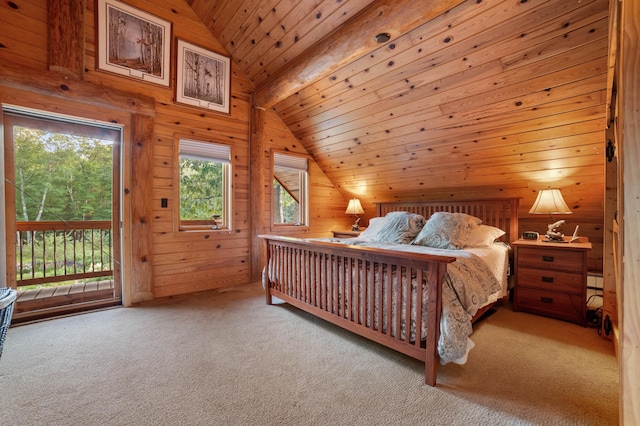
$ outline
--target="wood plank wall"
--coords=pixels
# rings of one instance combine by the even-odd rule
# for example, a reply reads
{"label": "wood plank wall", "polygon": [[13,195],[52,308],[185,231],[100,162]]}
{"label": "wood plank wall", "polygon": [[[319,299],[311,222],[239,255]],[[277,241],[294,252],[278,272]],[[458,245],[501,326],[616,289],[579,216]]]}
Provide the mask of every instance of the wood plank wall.
{"label": "wood plank wall", "polygon": [[[83,79],[100,87],[110,87],[155,98],[154,153],[152,176],[141,176],[152,181],[152,211],[153,292],[156,297],[237,284],[250,278],[250,255],[252,248],[250,233],[250,107],[254,86],[234,63],[232,70],[232,92],[231,113],[227,115],[175,104],[173,87],[167,88],[96,70],[95,59],[96,44],[94,0],[87,0],[86,4],[85,29],[86,44]],[[234,230],[230,233],[179,233],[174,230],[174,146],[176,138],[182,135],[233,145],[235,169],[234,206]],[[0,60],[18,67],[32,67],[42,70],[49,68],[48,12],[46,0],[35,0],[28,2],[0,2]],[[392,196],[397,199],[437,199],[510,196],[521,196],[521,229],[544,231],[551,218],[532,216],[527,213],[537,190],[525,182],[512,182],[504,178],[499,185],[489,184],[496,181],[495,173],[501,174],[510,170],[475,164],[457,175],[472,173],[484,176],[485,181],[473,179],[474,183],[462,182],[455,188],[426,188],[403,190],[408,186],[407,173],[397,169],[387,182],[395,182]],[[311,161],[311,194],[313,205],[310,228],[304,230],[305,236],[327,236],[332,229],[348,229],[353,219],[344,214],[345,200],[357,188],[360,169],[354,165],[346,172],[338,170],[325,160],[322,169]],[[572,216],[567,217],[565,232],[570,232],[575,224],[580,224],[582,233],[590,238],[594,246],[589,255],[589,271],[602,271],[602,202],[586,202],[587,194],[604,192],[603,166],[591,165],[592,174],[577,182],[567,181],[572,186],[565,194],[570,207],[578,207]],[[222,46],[183,0],[168,0],[159,5],[148,0],[130,0],[129,4],[173,22],[172,35],[221,53]],[[300,153],[306,152],[299,139],[290,132],[279,116],[271,111],[264,111],[264,128],[268,134],[263,147],[266,160],[264,169],[265,181],[270,182],[270,150],[277,149]],[[589,119],[563,125],[567,135],[578,133],[604,139],[602,124],[604,115],[598,105],[593,105]],[[454,167],[466,143],[460,142],[447,151],[447,158],[437,157],[448,167]],[[373,202],[389,200],[390,195],[383,194],[363,199],[365,219],[373,215]],[[267,196],[262,210],[264,229],[270,230],[271,200]],[[346,173],[351,183],[336,188],[331,182],[342,182]],[[162,197],[169,200],[168,208],[160,208]],[[539,130],[540,135],[532,131],[530,135],[545,139],[544,130]],[[519,171],[529,165],[512,165]],[[500,155],[502,148],[495,148],[494,155]],[[501,135],[493,135],[491,141],[498,141]],[[536,143],[532,140],[528,149],[535,149]],[[303,230],[294,229],[293,234],[300,234]],[[553,119],[562,121],[562,114]],[[598,22],[605,18],[600,12]],[[172,78],[176,71],[172,63]]]}
{"label": "wood plank wall", "polygon": [[[155,121],[153,125],[153,165],[148,171],[132,165],[133,180],[152,192],[152,205],[147,226],[152,235],[148,258],[144,259],[146,273],[153,274],[150,291],[156,298],[247,283],[251,279],[250,194],[249,160],[251,97],[254,86],[233,63],[232,67],[231,112],[227,115],[198,108],[175,104],[173,84],[169,88],[142,82],[96,69],[95,1],[87,0],[85,19],[84,81],[93,84],[98,88],[112,88],[130,93],[132,97],[143,96],[155,99]],[[233,228],[231,232],[178,232],[174,227],[176,210],[174,191],[175,143],[180,136],[229,144],[232,148],[234,178],[233,205]],[[0,61],[18,69],[26,67],[44,71],[49,69],[48,52],[48,15],[47,0],[35,0],[27,2],[0,2]],[[225,52],[185,1],[168,0],[161,3],[142,0],[128,0],[128,4],[171,22],[173,43],[179,38],[217,52]],[[311,194],[317,207],[312,215],[310,227],[304,233],[310,236],[328,236],[331,228],[346,229],[352,219],[343,213],[347,203],[318,167],[311,161]],[[276,114],[268,112],[265,127],[267,133],[266,156],[272,148],[307,154]],[[265,230],[270,226],[270,202],[263,207]],[[270,179],[272,162],[268,161],[264,173]],[[172,55],[171,82],[175,74],[175,55]],[[161,198],[168,198],[168,208],[161,208]]]}
{"label": "wood plank wall", "polygon": [[544,232],[552,218],[527,214],[538,191],[550,185],[561,188],[572,211],[563,230],[570,234],[577,223],[594,245],[589,254],[589,271],[600,272],[602,267],[605,119],[605,95],[608,13],[606,0],[585,0],[580,2],[483,0],[467,1],[371,53],[312,83],[274,106],[278,113],[343,193],[361,194],[366,212],[372,210],[375,201],[476,197],[519,196],[522,229]]}
{"label": "wood plank wall", "polygon": [[[272,233],[294,236],[311,237],[328,237],[331,230],[349,230],[353,221],[353,216],[345,215],[347,204],[343,197],[314,161],[310,158],[309,165],[310,184],[309,193],[309,198],[312,202],[312,207],[310,211],[310,221],[311,225],[308,230],[297,230],[295,226],[285,231],[271,227],[270,220],[273,201],[268,196],[265,200],[264,213],[265,220],[264,227]],[[265,146],[266,163],[270,166],[264,169],[267,174],[265,181],[272,182],[271,166],[272,162],[271,151],[276,150],[300,154],[307,154],[305,150],[274,111],[265,111],[265,130],[269,136]],[[320,227],[314,224],[323,224]]]}
{"label": "wood plank wall", "polygon": [[[561,188],[573,211],[564,230],[570,234],[577,223],[595,246],[589,254],[589,271],[602,271],[604,166],[608,0],[539,0],[531,1],[485,0],[412,2],[352,0],[348,2],[289,0],[235,0],[187,0],[256,85],[255,104],[266,108],[271,105],[346,198],[355,193],[361,198],[367,215],[374,211],[373,202],[420,199],[519,196],[522,228],[544,232],[552,218],[527,214],[539,190],[551,186]],[[391,33],[391,42],[372,47],[373,35],[383,31]],[[443,6],[448,11],[428,20],[430,11]],[[424,24],[405,27],[417,17],[425,18]]]}

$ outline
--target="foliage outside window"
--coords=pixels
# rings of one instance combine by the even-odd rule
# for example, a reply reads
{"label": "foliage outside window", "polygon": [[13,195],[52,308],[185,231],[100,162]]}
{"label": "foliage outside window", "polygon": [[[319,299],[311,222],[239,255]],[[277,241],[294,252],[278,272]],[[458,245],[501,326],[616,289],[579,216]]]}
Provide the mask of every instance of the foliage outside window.
{"label": "foliage outside window", "polygon": [[307,158],[277,153],[274,153],[273,186],[273,221],[274,225],[308,225],[308,163]]}
{"label": "foliage outside window", "polygon": [[[16,209],[16,221],[95,220],[111,220],[112,210],[112,142],[93,137],[77,136],[70,133],[48,131],[33,127],[14,126]],[[70,129],[73,124],[66,124]]]}
{"label": "foliage outside window", "polygon": [[179,142],[179,169],[180,229],[231,229],[231,177],[230,150],[229,146],[207,142],[182,139]]}

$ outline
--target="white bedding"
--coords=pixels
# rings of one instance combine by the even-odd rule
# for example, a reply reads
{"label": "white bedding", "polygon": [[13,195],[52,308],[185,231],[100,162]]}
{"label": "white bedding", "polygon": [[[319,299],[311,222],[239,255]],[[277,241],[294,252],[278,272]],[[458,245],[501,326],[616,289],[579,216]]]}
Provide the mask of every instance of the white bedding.
{"label": "white bedding", "polygon": [[[457,261],[447,265],[447,273],[443,286],[443,309],[440,327],[440,339],[438,343],[439,356],[442,364],[453,362],[461,364],[465,362],[469,351],[474,345],[469,337],[473,332],[471,320],[479,309],[507,295],[508,246],[502,243],[495,243],[485,247],[468,248],[461,250],[440,249],[414,245],[384,242],[376,242],[355,238],[343,239],[331,238],[313,239],[313,240],[388,249],[400,251],[451,256],[456,257]],[[415,324],[411,324],[411,337],[415,338]],[[423,326],[422,339],[427,331]]]}

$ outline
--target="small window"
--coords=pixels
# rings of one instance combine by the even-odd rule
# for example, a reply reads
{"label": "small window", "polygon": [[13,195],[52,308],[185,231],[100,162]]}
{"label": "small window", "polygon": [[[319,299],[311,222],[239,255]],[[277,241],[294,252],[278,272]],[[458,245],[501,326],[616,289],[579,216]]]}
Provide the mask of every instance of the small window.
{"label": "small window", "polygon": [[207,142],[183,139],[179,140],[179,172],[180,230],[199,229],[231,229],[231,154],[229,146]]}
{"label": "small window", "polygon": [[273,206],[273,221],[274,225],[293,225],[297,226],[308,225],[308,163],[307,159],[303,157],[274,153]]}

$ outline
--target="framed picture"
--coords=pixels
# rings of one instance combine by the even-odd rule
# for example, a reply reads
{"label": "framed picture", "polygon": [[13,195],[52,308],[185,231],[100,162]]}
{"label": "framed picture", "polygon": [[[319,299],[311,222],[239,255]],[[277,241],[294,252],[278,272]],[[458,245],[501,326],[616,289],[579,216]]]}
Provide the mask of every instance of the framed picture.
{"label": "framed picture", "polygon": [[133,78],[166,86],[170,86],[170,43],[171,23],[145,12],[132,7],[116,0],[98,0],[97,16],[98,38],[98,68],[118,74]]}
{"label": "framed picture", "polygon": [[201,107],[220,112],[229,113],[230,95],[230,71],[231,63],[229,58],[178,39],[177,43],[176,80],[176,102]]}

